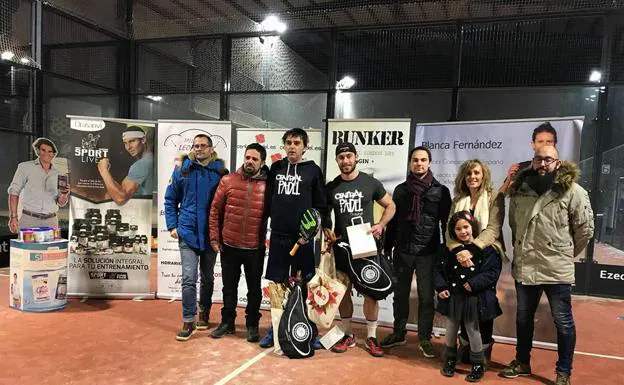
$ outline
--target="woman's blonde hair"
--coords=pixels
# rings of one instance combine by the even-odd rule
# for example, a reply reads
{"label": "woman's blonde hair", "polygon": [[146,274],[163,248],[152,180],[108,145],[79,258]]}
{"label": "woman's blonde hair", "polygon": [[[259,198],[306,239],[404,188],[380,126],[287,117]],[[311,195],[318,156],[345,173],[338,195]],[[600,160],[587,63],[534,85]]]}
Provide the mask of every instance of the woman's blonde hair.
{"label": "woman's blonde hair", "polygon": [[483,176],[481,185],[479,189],[479,195],[485,191],[491,194],[492,188],[492,180],[490,168],[485,163],[478,159],[471,159],[473,160],[468,160],[461,164],[455,179],[454,190],[455,200],[471,194],[465,180],[469,172],[477,165],[481,167]]}

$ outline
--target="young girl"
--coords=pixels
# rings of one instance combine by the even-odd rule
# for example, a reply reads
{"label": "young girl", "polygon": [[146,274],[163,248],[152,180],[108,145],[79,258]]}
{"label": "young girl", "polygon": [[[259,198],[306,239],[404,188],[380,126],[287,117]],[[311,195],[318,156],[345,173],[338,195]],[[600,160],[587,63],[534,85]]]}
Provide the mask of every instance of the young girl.
{"label": "young girl", "polygon": [[489,246],[481,250],[473,242],[479,231],[477,220],[469,211],[459,211],[451,216],[448,223],[450,236],[473,254],[472,266],[464,267],[458,262],[454,252],[447,250],[443,256],[436,272],[436,289],[439,298],[437,310],[447,317],[446,334],[445,363],[441,370],[442,375],[449,377],[454,376],[457,357],[457,334],[463,320],[470,342],[472,369],[465,379],[469,382],[478,382],[484,375],[484,356],[481,337],[479,329],[479,322],[493,319],[502,313],[496,295],[496,284],[501,272],[501,258],[494,247]]}

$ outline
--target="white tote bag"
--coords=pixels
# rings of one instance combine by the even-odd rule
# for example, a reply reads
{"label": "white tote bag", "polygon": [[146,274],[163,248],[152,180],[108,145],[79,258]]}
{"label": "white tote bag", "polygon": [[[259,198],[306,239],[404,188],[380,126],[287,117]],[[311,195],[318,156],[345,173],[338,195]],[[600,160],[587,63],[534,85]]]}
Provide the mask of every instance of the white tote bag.
{"label": "white tote bag", "polygon": [[[363,223],[362,217],[356,217],[352,219],[352,225],[347,227],[346,228],[353,259],[364,258],[377,255],[378,251],[376,242],[371,230],[371,223]],[[355,223],[358,218],[361,223],[356,225]]]}

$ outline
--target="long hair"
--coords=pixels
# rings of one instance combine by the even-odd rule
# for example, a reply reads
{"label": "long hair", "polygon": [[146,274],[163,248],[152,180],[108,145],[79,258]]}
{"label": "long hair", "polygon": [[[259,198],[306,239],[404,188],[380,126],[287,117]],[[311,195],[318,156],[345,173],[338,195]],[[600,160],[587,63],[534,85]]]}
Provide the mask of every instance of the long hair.
{"label": "long hair", "polygon": [[468,160],[461,164],[455,179],[454,188],[454,199],[457,200],[465,196],[470,196],[470,190],[467,185],[465,179],[468,174],[475,166],[479,165],[481,168],[483,177],[481,185],[479,189],[479,195],[486,191],[489,193],[493,190],[491,172],[489,167],[485,163],[478,159],[471,159],[473,160]]}

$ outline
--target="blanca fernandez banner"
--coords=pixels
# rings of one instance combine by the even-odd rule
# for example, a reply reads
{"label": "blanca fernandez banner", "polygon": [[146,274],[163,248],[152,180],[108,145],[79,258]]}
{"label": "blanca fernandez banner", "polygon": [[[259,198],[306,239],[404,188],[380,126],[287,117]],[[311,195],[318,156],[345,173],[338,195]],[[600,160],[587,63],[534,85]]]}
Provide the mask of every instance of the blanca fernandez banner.
{"label": "blanca fernandez banner", "polygon": [[69,158],[71,172],[70,227],[68,274],[68,291],[70,295],[133,297],[151,295],[149,281],[151,266],[151,226],[152,196],[154,188],[154,163],[153,152],[154,122],[90,117],[68,116],[72,132],[71,139],[74,151]]}

